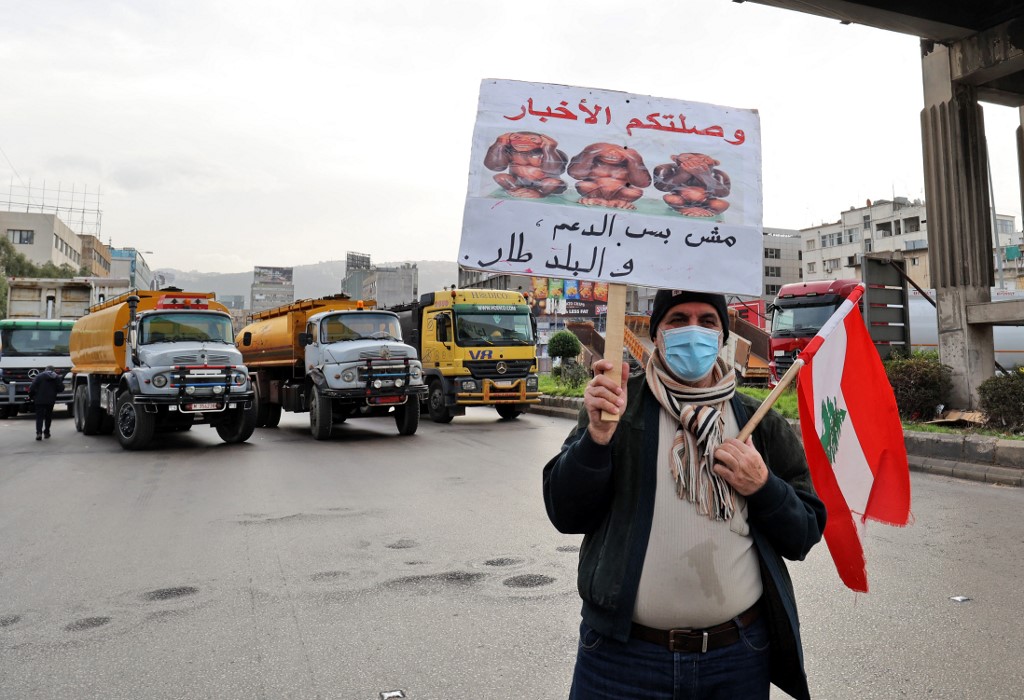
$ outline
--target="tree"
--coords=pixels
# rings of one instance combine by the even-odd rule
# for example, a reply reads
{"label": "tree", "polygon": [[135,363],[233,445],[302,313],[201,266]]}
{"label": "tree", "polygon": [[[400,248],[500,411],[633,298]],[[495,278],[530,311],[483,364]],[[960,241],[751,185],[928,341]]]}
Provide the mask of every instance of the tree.
{"label": "tree", "polygon": [[548,355],[554,358],[561,358],[564,360],[575,358],[581,352],[582,346],[576,335],[569,331],[565,330],[553,334],[549,340],[548,347]]}

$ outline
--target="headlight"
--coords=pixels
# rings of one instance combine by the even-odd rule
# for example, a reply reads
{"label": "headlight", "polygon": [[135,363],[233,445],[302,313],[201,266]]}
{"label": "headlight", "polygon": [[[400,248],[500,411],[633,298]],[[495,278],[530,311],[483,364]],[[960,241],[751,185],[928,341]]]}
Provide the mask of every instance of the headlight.
{"label": "headlight", "polygon": [[526,386],[528,391],[536,391],[538,388],[538,377],[528,377],[527,379]]}
{"label": "headlight", "polygon": [[212,390],[214,394],[221,394],[225,391],[223,386],[218,384],[212,387]]}
{"label": "headlight", "polygon": [[189,385],[185,387],[185,393],[189,395],[193,395],[194,394],[196,390],[195,386],[191,385]]}
{"label": "headlight", "polygon": [[244,372],[236,371],[232,375],[232,383],[236,386],[244,386],[248,379],[247,375]]}
{"label": "headlight", "polygon": [[166,375],[158,374],[153,377],[152,382],[153,386],[159,388],[165,387],[168,383],[168,379]]}
{"label": "headlight", "polygon": [[346,370],[341,376],[342,381],[346,383],[352,383],[356,378],[356,373],[352,370]]}
{"label": "headlight", "polygon": [[404,386],[404,380],[400,378],[397,378],[394,383],[396,387],[400,387]]}
{"label": "headlight", "polygon": [[462,391],[466,392],[477,391],[477,384],[475,380],[470,379],[468,380],[461,380],[460,385]]}
{"label": "headlight", "polygon": [[412,366],[410,369],[410,377],[415,380],[421,379],[422,372],[420,367],[416,366]]}

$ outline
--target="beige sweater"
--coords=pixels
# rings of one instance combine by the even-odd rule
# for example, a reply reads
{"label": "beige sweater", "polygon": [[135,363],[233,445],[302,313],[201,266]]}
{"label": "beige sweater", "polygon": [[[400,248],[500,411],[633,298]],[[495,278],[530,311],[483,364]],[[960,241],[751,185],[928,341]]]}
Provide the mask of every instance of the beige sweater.
{"label": "beige sweater", "polygon": [[[762,585],[757,557],[747,522],[746,500],[736,493],[737,512],[730,521],[714,521],[697,513],[695,505],[677,496],[670,469],[671,456],[667,448],[659,451],[653,521],[633,614],[634,622],[660,629],[709,627],[729,620],[752,606],[761,597]],[[661,410],[659,425],[659,446],[671,446],[677,423],[667,411]],[[735,437],[740,431],[730,406],[726,403],[724,436]]]}

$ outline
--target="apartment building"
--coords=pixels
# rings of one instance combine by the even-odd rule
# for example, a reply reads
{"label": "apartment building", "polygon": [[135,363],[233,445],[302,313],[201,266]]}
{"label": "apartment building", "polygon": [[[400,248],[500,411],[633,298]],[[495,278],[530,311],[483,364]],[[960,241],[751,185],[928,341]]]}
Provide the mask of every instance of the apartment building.
{"label": "apartment building", "polygon": [[0,211],[0,231],[14,245],[15,249],[34,264],[41,265],[49,262],[58,266],[66,264],[70,266],[77,272],[83,267],[82,244],[79,236],[58,217],[54,214],[23,212]]}
{"label": "apartment building", "polygon": [[[800,230],[803,243],[803,274],[806,281],[848,278],[861,278],[863,254],[891,252],[904,258],[907,272],[918,285],[925,288],[931,287],[929,263],[926,207],[924,202],[896,196],[893,200],[878,200],[860,208],[852,207],[842,213],[838,221]],[[995,214],[995,233],[999,251],[1020,242],[1016,232],[1014,216]]]}

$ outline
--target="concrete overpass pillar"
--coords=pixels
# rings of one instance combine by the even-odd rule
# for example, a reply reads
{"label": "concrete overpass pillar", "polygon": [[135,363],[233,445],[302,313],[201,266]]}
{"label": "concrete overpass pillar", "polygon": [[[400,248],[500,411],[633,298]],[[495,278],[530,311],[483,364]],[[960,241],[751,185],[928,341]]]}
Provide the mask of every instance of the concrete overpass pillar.
{"label": "concrete overpass pillar", "polygon": [[991,326],[967,324],[967,304],[991,301],[990,290],[994,283],[992,259],[993,254],[987,160],[982,112],[974,86],[953,82],[949,51],[946,46],[922,41],[922,62],[924,89],[924,109],[921,113],[930,269],[936,294],[940,361],[952,368],[952,407],[973,409],[978,407],[978,385],[994,374],[994,356]]}
{"label": "concrete overpass pillar", "polygon": [[[1019,188],[1021,198],[1022,210],[1024,214],[1024,106],[1018,108],[1020,124],[1016,131],[1016,138],[1018,162]],[[1022,221],[1022,229],[1024,229],[1024,221]]]}

